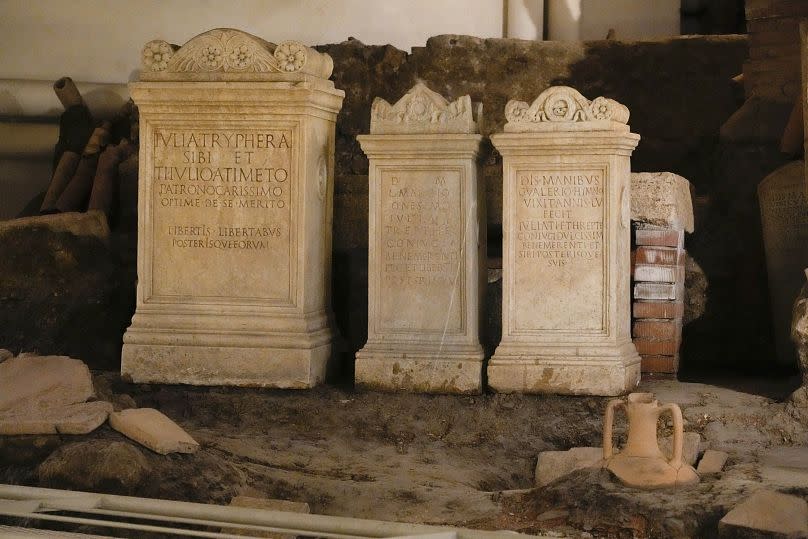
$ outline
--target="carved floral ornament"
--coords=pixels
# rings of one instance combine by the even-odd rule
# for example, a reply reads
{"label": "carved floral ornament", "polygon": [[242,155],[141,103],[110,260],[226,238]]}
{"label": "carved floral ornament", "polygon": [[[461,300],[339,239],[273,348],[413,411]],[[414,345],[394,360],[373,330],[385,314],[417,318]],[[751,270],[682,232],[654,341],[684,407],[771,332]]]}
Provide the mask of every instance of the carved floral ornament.
{"label": "carved floral ornament", "polygon": [[374,99],[371,110],[371,126],[370,130],[372,134],[440,133],[476,133],[479,119],[482,109],[481,103],[474,107],[469,96],[463,96],[450,103],[441,95],[431,90],[424,84],[419,82],[393,105],[378,97]]}
{"label": "carved floral ornament", "polygon": [[229,29],[215,29],[196,36],[181,47],[162,40],[154,40],[147,43],[143,48],[141,80],[171,80],[185,74],[229,74],[236,78],[245,74],[284,74],[305,73],[324,78],[330,77],[333,65],[330,57],[295,41],[286,41],[276,45],[241,31]]}
{"label": "carved floral ornament", "polygon": [[505,127],[505,131],[538,131],[552,129],[561,124],[579,124],[581,128],[613,128],[614,124],[626,125],[629,118],[628,108],[614,100],[603,97],[599,97],[591,101],[587,99],[575,89],[564,86],[550,87],[540,94],[532,104],[515,100],[509,101],[505,108],[505,115],[508,122]]}

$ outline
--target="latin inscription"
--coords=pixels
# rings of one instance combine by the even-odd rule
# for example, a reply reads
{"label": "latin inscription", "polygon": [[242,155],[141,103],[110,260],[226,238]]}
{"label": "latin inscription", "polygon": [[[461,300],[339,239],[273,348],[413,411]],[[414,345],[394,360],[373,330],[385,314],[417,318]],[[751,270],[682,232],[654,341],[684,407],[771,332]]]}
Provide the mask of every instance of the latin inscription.
{"label": "latin inscription", "polygon": [[602,170],[519,170],[516,175],[515,202],[511,229],[516,293],[513,300],[517,306],[517,327],[525,329],[601,330],[604,323],[602,309],[603,304],[604,216],[605,179]]}
{"label": "latin inscription", "polygon": [[380,279],[382,298],[382,319],[385,325],[392,328],[442,331],[448,320],[452,329],[459,329],[461,299],[458,289],[462,282],[461,264],[462,218],[460,211],[460,174],[456,171],[403,171],[384,171],[381,182],[381,209],[377,226],[379,246]]}
{"label": "latin inscription", "polygon": [[517,259],[535,259],[546,266],[562,266],[572,263],[577,259],[598,260],[602,255],[603,223],[598,214],[589,210],[600,210],[603,205],[603,189],[601,176],[597,173],[588,174],[570,173],[559,174],[547,173],[523,173],[518,176],[518,204],[524,207],[523,218],[517,222]]}
{"label": "latin inscription", "polygon": [[783,256],[790,256],[806,252],[805,242],[808,235],[808,203],[803,192],[804,186],[799,182],[792,185],[784,186],[774,186],[761,195],[764,217],[769,226],[766,232],[766,242],[771,250]]}
{"label": "latin inscription", "polygon": [[[295,142],[293,128],[268,127],[245,130],[229,129],[180,129],[158,128],[153,131],[151,172],[152,208],[154,215],[154,260],[156,268],[165,275],[156,276],[153,285],[157,294],[205,296],[243,296],[253,298],[286,298],[289,293],[291,204],[295,179],[292,167]],[[198,271],[198,267],[208,268],[208,275],[204,279],[189,280],[188,275]],[[236,274],[249,275],[250,279],[233,279]]]}

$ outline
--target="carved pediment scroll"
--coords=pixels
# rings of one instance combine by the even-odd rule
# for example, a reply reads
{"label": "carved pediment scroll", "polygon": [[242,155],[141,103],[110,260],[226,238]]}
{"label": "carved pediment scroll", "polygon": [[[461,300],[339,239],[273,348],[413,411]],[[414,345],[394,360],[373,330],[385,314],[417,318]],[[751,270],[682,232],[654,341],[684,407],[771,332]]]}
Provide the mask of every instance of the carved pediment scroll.
{"label": "carved pediment scroll", "polygon": [[626,130],[629,116],[628,108],[614,100],[602,97],[590,101],[572,87],[556,86],[543,91],[532,104],[515,100],[508,101],[505,110],[506,123],[505,132],[549,131],[554,130]]}
{"label": "carved pediment scroll", "polygon": [[261,75],[302,73],[327,79],[331,74],[334,64],[329,56],[295,41],[286,41],[276,45],[242,31],[231,29],[215,29],[196,36],[180,47],[161,40],[150,41],[143,47],[141,81],[179,80],[198,80],[206,75],[215,80],[256,80]]}
{"label": "carved pediment scroll", "polygon": [[477,132],[477,123],[481,117],[482,104],[473,105],[469,96],[465,95],[450,103],[444,97],[428,88],[425,84],[419,82],[393,105],[378,97],[374,99],[371,109],[371,121],[370,130],[371,134],[443,133],[457,133],[468,134]]}

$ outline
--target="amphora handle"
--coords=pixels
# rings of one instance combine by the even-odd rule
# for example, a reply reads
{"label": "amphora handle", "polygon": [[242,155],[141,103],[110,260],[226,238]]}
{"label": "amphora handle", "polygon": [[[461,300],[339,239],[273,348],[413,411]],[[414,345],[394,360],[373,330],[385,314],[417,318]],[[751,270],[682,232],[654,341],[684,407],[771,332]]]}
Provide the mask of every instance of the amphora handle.
{"label": "amphora handle", "polygon": [[660,406],[659,413],[661,415],[667,411],[670,411],[672,416],[674,429],[673,450],[672,458],[669,460],[669,464],[675,468],[679,468],[682,464],[683,446],[683,419],[680,407],[674,403],[671,403]]}
{"label": "amphora handle", "polygon": [[613,431],[614,415],[615,409],[621,406],[625,408],[625,402],[621,399],[613,399],[608,403],[605,411],[603,429],[603,456],[604,460],[611,458],[613,451],[613,447],[612,443],[613,439]]}

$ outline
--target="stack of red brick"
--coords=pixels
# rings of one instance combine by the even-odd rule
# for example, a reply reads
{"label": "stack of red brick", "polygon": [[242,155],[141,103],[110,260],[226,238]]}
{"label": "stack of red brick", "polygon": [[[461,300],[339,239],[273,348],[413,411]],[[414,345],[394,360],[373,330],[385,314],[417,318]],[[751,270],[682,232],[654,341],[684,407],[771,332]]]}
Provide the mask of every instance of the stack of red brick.
{"label": "stack of red brick", "polygon": [[651,228],[637,228],[635,232],[636,250],[632,251],[633,297],[633,341],[642,359],[642,373],[648,373],[674,375],[678,369],[684,308],[685,255],[683,230]]}

